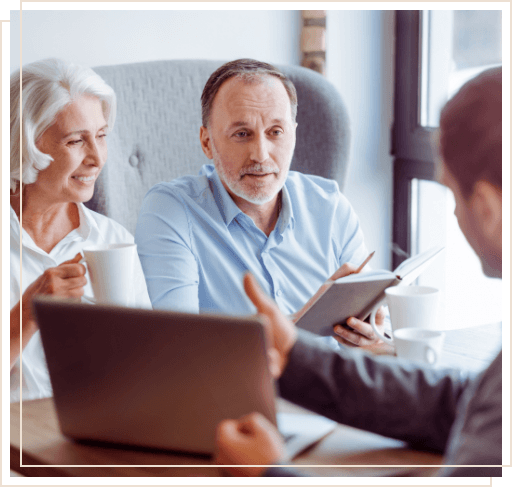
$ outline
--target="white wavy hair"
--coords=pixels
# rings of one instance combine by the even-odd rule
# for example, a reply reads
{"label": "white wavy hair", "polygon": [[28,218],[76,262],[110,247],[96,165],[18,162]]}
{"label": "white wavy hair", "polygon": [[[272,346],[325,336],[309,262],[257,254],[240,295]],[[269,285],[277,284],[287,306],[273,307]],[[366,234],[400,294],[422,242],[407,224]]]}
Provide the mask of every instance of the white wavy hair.
{"label": "white wavy hair", "polygon": [[[20,158],[22,154],[22,185],[34,183],[37,179],[39,171],[46,169],[53,158],[37,149],[36,144],[41,135],[53,124],[58,113],[82,94],[87,94],[97,97],[101,102],[103,113],[108,125],[108,131],[111,131],[114,125],[116,113],[116,96],[112,88],[98,75],[91,69],[67,63],[59,59],[51,58],[22,66],[22,116],[20,116],[20,71],[13,73],[10,79],[10,188],[15,192],[21,177]],[[22,132],[22,152],[20,155],[20,125]]]}

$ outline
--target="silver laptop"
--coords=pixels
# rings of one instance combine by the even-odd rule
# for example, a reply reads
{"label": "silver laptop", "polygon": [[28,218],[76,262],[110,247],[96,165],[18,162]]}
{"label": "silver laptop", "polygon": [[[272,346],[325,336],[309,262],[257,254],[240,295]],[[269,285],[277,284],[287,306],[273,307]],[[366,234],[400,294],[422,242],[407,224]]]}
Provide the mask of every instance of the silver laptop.
{"label": "silver laptop", "polygon": [[[275,390],[267,364],[264,330],[257,318],[189,314],[167,311],[146,310],[112,306],[81,304],[41,296],[34,299],[34,308],[41,334],[51,380],[57,414],[63,434],[76,440],[108,442],[118,444],[205,454],[213,454],[216,426],[224,418],[237,418],[253,411],[259,411],[276,426]],[[288,419],[284,434],[290,437],[288,444],[288,458],[293,456],[331,431],[335,424],[326,420],[316,428],[314,437],[295,435]]]}

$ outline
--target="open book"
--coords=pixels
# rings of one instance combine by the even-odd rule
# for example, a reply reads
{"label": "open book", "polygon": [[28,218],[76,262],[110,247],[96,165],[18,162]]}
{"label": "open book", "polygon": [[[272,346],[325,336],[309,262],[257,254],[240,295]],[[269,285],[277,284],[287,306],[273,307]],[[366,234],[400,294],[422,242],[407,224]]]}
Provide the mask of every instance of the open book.
{"label": "open book", "polygon": [[333,335],[333,326],[337,324],[345,324],[347,319],[353,316],[364,321],[375,308],[379,306],[385,296],[384,292],[386,288],[397,285],[409,285],[429,266],[433,258],[445,248],[440,246],[428,250],[404,261],[392,272],[385,270],[373,270],[350,275],[336,280],[331,283],[324,293],[319,296],[313,304],[297,322],[297,326],[317,334],[328,336]]}

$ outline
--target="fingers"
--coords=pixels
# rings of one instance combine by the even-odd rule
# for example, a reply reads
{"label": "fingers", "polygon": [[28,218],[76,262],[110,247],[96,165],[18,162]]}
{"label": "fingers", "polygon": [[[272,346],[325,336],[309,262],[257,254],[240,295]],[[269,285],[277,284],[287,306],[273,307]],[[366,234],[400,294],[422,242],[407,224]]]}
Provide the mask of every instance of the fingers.
{"label": "fingers", "polygon": [[237,452],[242,452],[244,446],[251,443],[260,427],[258,422],[260,413],[252,413],[237,420],[231,419],[227,419],[220,422],[217,427],[216,434],[216,443],[218,452],[217,457],[217,462],[222,463],[222,456],[226,456],[230,457],[232,461],[238,464],[244,464],[242,460],[242,455],[237,455]]}
{"label": "fingers", "polygon": [[275,426],[264,416],[258,412],[253,412],[235,420],[231,419],[227,419],[220,422],[217,428],[217,442],[219,446],[226,444],[234,445],[237,444],[242,445],[243,443],[250,442],[258,438],[270,435],[275,435],[280,439],[280,435]]}
{"label": "fingers", "polygon": [[357,348],[357,345],[353,344],[353,343],[346,340],[346,339],[335,333],[333,337],[335,340],[344,346],[350,348]]}
{"label": "fingers", "polygon": [[[85,278],[86,269],[83,264],[78,264],[82,257],[78,252],[74,258],[64,262],[57,266],[46,270],[43,275],[50,281],[55,281],[59,279],[63,279],[67,280],[67,287],[73,289],[78,286],[84,286],[87,282]],[[74,279],[80,277],[82,279]]]}
{"label": "fingers", "polygon": [[347,324],[356,332],[366,338],[373,340],[377,338],[371,325],[371,324],[367,323],[353,317],[347,320]]}
{"label": "fingers", "polygon": [[[354,317],[347,319],[347,323],[352,330],[340,325],[335,325],[334,330],[336,339],[340,338],[344,341],[338,340],[339,342],[344,344],[348,342],[352,345],[359,346],[367,346],[382,342],[375,333],[370,323],[359,320]],[[385,314],[384,309],[381,305],[376,313],[376,325],[383,334],[384,328]]]}
{"label": "fingers", "polygon": [[73,258],[67,261],[61,263],[60,265],[67,264],[71,264],[78,263],[83,257],[81,253],[77,253]]}
{"label": "fingers", "polygon": [[48,270],[40,277],[43,281],[35,294],[45,294],[56,295],[64,297],[80,297],[83,293],[83,288],[87,283],[85,276],[80,276],[65,278],[61,275],[51,272]]}
{"label": "fingers", "polygon": [[357,332],[349,330],[339,325],[334,327],[334,331],[337,336],[340,337],[353,346],[363,347],[372,344],[377,340],[373,340]]}
{"label": "fingers", "polygon": [[265,338],[267,354],[269,369],[271,376],[275,379],[280,377],[283,366],[283,359],[280,352],[275,348],[274,343],[274,334],[272,328],[272,324],[269,318],[265,315],[259,314],[259,317],[264,327],[265,334]]}
{"label": "fingers", "polygon": [[228,419],[219,423],[216,433],[216,463],[220,465],[232,465],[232,467],[223,467],[227,472],[237,476],[252,476],[261,475],[266,469],[265,465],[271,465],[284,456],[285,450],[283,439],[273,424],[259,413],[252,413],[237,420]]}
{"label": "fingers", "polygon": [[345,263],[328,279],[333,280],[335,280],[346,276],[354,273],[357,269],[357,267],[350,263]]}
{"label": "fingers", "polygon": [[77,253],[74,258],[67,261],[61,263],[61,264],[55,268],[61,270],[66,273],[61,275],[61,277],[65,278],[69,277],[73,277],[77,275],[85,275],[86,269],[84,265],[77,263],[84,257],[79,253]]}
{"label": "fingers", "polygon": [[385,313],[384,308],[382,305],[378,310],[375,317],[377,326],[378,325],[383,325],[385,320]]}
{"label": "fingers", "polygon": [[254,412],[244,416],[237,420],[231,419],[227,419],[220,422],[217,428],[217,432],[218,438],[224,439],[228,441],[233,441],[240,438],[241,435],[250,436],[254,435],[255,433],[265,425],[265,421],[271,425],[266,418],[259,413]]}
{"label": "fingers", "polygon": [[295,324],[301,316],[300,311],[298,312],[287,315],[287,317],[291,322]]}
{"label": "fingers", "polygon": [[340,325],[336,325],[334,328],[335,333],[350,343],[357,346],[367,346],[379,341],[379,340],[371,325],[355,318],[350,318],[346,323],[354,330],[352,331]]}
{"label": "fingers", "polygon": [[83,276],[71,278],[65,280],[67,290],[71,297],[81,297],[84,293],[84,287],[87,283],[87,279]]}
{"label": "fingers", "polygon": [[54,278],[67,279],[86,275],[85,274],[85,268],[82,264],[78,264],[60,264],[59,266],[47,269],[44,273],[48,278]]}
{"label": "fingers", "polygon": [[[244,277],[244,287],[248,296],[256,307],[260,316],[264,319],[268,343],[268,348],[275,348],[281,356],[280,364],[284,367],[287,361],[289,352],[297,339],[297,331],[295,327],[282,313],[275,302],[264,293],[254,277],[248,272]],[[275,373],[275,367],[271,370]]]}
{"label": "fingers", "polygon": [[238,435],[237,421],[232,419],[227,419],[220,422],[217,428],[217,441],[220,443],[228,442]]}
{"label": "fingers", "polygon": [[274,425],[264,416],[260,413],[256,412],[253,412],[240,418],[238,422],[238,427],[239,431],[252,435],[260,431],[268,429],[275,429]]}
{"label": "fingers", "polygon": [[216,447],[215,464],[223,465],[235,463],[234,453],[238,448],[240,434],[237,427],[237,421],[232,419],[226,419],[219,423],[216,430],[216,440],[215,438]]}
{"label": "fingers", "polygon": [[273,316],[279,311],[277,306],[273,300],[268,296],[264,292],[259,285],[255,277],[250,273],[245,273],[243,280],[244,288],[247,295],[257,309],[258,313],[268,316]]}
{"label": "fingers", "polygon": [[56,267],[46,269],[42,275],[27,289],[28,293],[27,297],[37,294],[42,294],[53,295],[62,297],[77,298],[81,297],[84,293],[83,287],[87,284],[87,280],[85,276],[86,269],[82,264],[78,264],[82,254],[77,254],[74,258],[64,262]]}
{"label": "fingers", "polygon": [[267,353],[270,373],[274,379],[278,379],[280,376],[284,367],[284,361],[282,356],[277,349],[272,347],[268,347]]}

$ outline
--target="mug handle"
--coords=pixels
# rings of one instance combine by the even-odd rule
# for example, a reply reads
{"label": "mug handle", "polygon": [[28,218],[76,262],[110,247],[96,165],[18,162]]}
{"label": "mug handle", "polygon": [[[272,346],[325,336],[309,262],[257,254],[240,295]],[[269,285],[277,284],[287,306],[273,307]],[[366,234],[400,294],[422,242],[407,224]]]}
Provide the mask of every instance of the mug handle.
{"label": "mug handle", "polygon": [[385,300],[381,302],[375,307],[370,316],[370,323],[376,335],[383,341],[389,344],[394,346],[394,342],[393,339],[389,338],[380,332],[376,325],[375,318],[377,312],[381,305],[382,306],[385,302]]}
{"label": "mug handle", "polygon": [[434,365],[437,363],[438,357],[437,353],[434,348],[428,345],[425,345],[424,352],[424,359],[426,363],[430,365]]}
{"label": "mug handle", "polygon": [[86,304],[97,304],[97,300],[93,297],[88,296],[84,295],[81,296],[81,301]]}
{"label": "mug handle", "polygon": [[[84,295],[81,298],[82,302],[84,302],[88,304],[97,304],[96,298]],[[85,265],[86,269],[86,273],[87,272],[89,271],[87,263],[85,257],[82,252],[80,252],[82,255],[82,259],[77,263]]]}

